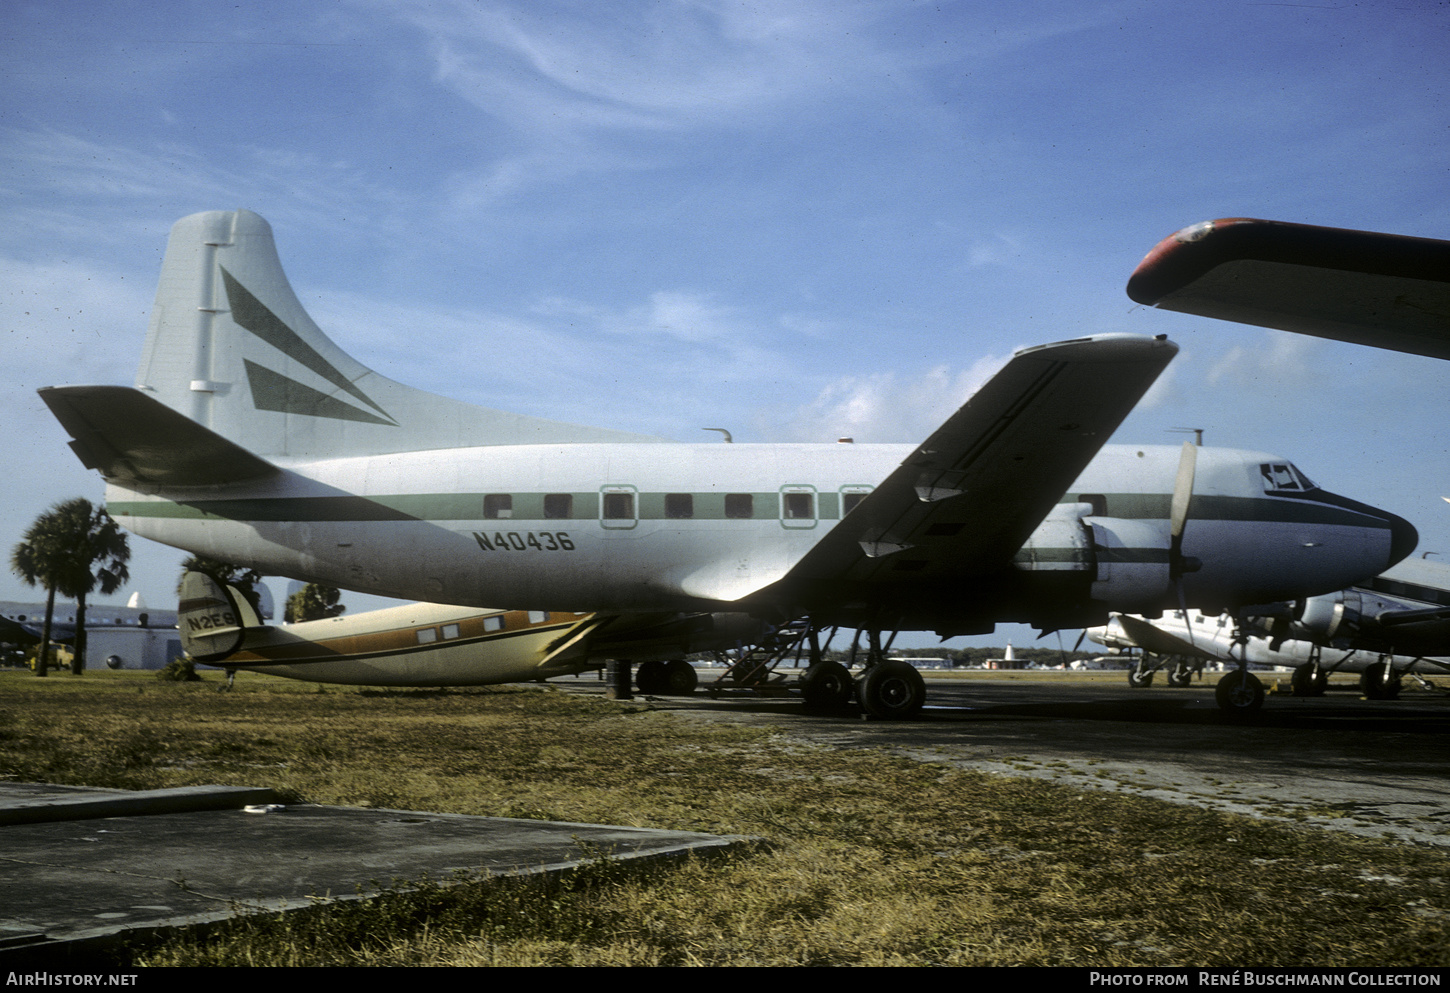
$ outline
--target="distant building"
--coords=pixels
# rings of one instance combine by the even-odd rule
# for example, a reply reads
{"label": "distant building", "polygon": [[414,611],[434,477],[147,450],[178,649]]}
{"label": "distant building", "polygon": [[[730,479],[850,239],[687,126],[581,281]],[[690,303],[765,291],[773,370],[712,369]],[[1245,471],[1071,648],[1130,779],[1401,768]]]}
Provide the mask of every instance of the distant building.
{"label": "distant building", "polygon": [[[114,669],[158,670],[182,655],[176,610],[149,610],[136,594],[128,606],[87,605],[87,665],[92,668],[104,665]],[[0,642],[12,644],[33,644],[41,634],[45,613],[45,602],[32,603],[0,601],[0,618],[12,623],[0,625]],[[73,640],[77,607],[74,602],[57,599],[53,612],[53,640],[69,643]]]}
{"label": "distant building", "polygon": [[1018,661],[1015,657],[1013,646],[1009,643],[1006,647],[1002,658],[996,659],[989,659],[984,662],[983,668],[999,670],[1014,669],[1022,669],[1026,667],[1025,663]]}

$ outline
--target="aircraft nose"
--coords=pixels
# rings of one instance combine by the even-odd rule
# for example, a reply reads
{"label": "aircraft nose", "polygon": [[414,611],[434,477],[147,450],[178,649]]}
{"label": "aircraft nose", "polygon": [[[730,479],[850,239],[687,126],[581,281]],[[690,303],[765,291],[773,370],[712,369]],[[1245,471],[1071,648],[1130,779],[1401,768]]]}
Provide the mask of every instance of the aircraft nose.
{"label": "aircraft nose", "polygon": [[1388,514],[1391,533],[1391,547],[1389,561],[1386,568],[1394,565],[1411,554],[1418,543],[1418,533],[1415,527],[1408,521],[1395,515]]}
{"label": "aircraft nose", "polygon": [[[1369,524],[1377,530],[1385,527],[1389,532],[1389,552],[1387,558],[1374,568],[1375,573],[1382,572],[1410,555],[1418,544],[1419,538],[1416,528],[1408,521],[1388,511],[1335,494],[1318,491],[1318,498],[1320,502],[1348,511],[1359,517],[1362,524]],[[1368,567],[1372,563],[1363,563]]]}

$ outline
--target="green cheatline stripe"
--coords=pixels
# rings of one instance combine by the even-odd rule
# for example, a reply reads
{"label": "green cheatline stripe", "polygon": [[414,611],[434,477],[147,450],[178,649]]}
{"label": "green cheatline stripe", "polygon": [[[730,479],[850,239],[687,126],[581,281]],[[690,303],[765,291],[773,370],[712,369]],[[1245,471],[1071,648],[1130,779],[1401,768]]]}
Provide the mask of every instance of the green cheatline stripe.
{"label": "green cheatline stripe", "polygon": [[[1256,521],[1290,523],[1336,524],[1390,527],[1387,520],[1339,504],[1303,497],[1244,497],[1195,495],[1192,501],[1188,520]],[[1171,494],[1104,494],[1104,518],[1162,520],[1170,518]],[[1073,493],[1061,502],[1079,502]]]}
{"label": "green cheatline stripe", "polygon": [[[111,514],[137,517],[191,519],[214,518],[244,521],[404,521],[408,520],[484,522],[487,527],[505,527],[522,522],[561,520],[544,515],[544,493],[514,493],[509,518],[484,518],[484,493],[290,497],[175,502],[117,501],[108,504]],[[1350,509],[1323,503],[1284,500],[1203,496],[1194,499],[1190,520],[1331,524],[1389,527],[1388,522]],[[1169,496],[1107,495],[1108,518],[1162,520],[1168,517]],[[726,520],[724,492],[693,493],[693,520]],[[600,493],[574,492],[571,516],[562,520],[597,521],[599,517]],[[639,520],[666,520],[664,493],[638,493]],[[754,520],[778,520],[780,511],[778,492],[754,493]],[[834,493],[819,493],[819,520],[835,520],[839,509]]]}

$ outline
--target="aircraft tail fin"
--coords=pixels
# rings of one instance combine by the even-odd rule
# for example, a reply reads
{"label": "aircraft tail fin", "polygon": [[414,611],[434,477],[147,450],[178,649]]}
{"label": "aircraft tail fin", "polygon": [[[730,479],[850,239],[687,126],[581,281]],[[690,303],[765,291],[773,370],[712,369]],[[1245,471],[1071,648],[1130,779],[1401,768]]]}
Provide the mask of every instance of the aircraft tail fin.
{"label": "aircraft tail fin", "polygon": [[555,422],[481,408],[399,384],[365,367],[332,342],[306,313],[284,274],[269,224],[254,212],[239,210],[198,213],[177,221],[171,232],[136,385],[166,405],[257,455],[309,459],[489,445],[602,441],[654,441],[658,439]]}
{"label": "aircraft tail fin", "polygon": [[195,661],[206,663],[218,662],[236,653],[242,646],[247,630],[261,628],[262,622],[246,597],[233,587],[222,584],[209,575],[194,570],[184,573],[179,593],[178,624],[183,650]]}

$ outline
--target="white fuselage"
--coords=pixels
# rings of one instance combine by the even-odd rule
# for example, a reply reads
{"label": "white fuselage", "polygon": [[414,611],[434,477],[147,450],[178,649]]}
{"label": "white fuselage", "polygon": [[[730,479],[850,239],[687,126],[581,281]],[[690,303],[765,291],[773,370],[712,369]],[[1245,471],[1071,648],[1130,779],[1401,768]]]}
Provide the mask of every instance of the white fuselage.
{"label": "white fuselage", "polygon": [[[1313,661],[1317,654],[1319,663],[1325,671],[1359,673],[1386,658],[1377,652],[1346,647],[1320,646],[1306,640],[1285,640],[1275,649],[1270,638],[1259,634],[1236,638],[1233,618],[1227,615],[1206,616],[1197,611],[1174,611],[1147,622],[1160,631],[1184,643],[1185,651],[1171,654],[1235,663],[1245,661],[1252,665],[1295,668]],[[1088,638],[1111,649],[1122,650],[1142,647],[1123,627],[1116,617],[1103,626],[1088,629]],[[1450,658],[1389,656],[1395,671],[1443,672],[1450,668]]]}
{"label": "white fuselage", "polygon": [[[291,463],[261,484],[168,489],[111,483],[107,504],[118,521],[145,537],[261,570],[389,596],[474,606],[503,603],[553,611],[726,610],[780,579],[838,522],[853,495],[869,491],[913,451],[905,445],[772,445],[591,443],[450,449]],[[1320,491],[1267,493],[1260,466],[1277,458],[1260,453],[1202,448],[1182,553],[1196,562],[1182,580],[1187,602],[1220,605],[1288,599],[1344,587],[1387,566],[1395,538],[1383,514]],[[989,586],[1014,602],[994,611],[996,620],[1033,620],[1033,604],[1021,600],[1072,574],[1084,594],[1110,609],[1140,610],[1177,601],[1167,570],[1169,503],[1180,456],[1177,448],[1110,446],[1101,451],[1018,555],[1005,590],[999,576]]]}

